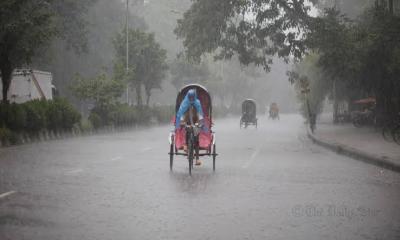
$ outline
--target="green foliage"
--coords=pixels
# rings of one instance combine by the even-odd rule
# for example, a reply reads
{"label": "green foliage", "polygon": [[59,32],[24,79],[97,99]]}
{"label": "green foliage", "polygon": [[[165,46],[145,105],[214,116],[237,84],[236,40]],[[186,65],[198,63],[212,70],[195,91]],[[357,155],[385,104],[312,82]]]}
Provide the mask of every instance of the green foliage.
{"label": "green foliage", "polygon": [[5,127],[0,127],[0,143],[5,144],[14,144],[18,143],[18,137],[16,133]]}
{"label": "green foliage", "polygon": [[[260,0],[240,1],[221,0],[219,1],[211,0],[193,1],[192,7],[184,14],[183,19],[178,20],[178,26],[175,31],[178,37],[183,38],[186,54],[188,58],[199,61],[202,54],[217,51],[216,59],[226,58],[230,58],[237,52],[240,62],[246,65],[253,63],[257,65],[261,65],[267,70],[269,70],[272,58],[276,54],[288,60],[289,57],[300,58],[306,50],[306,37],[311,19],[308,15],[311,7],[303,1]],[[317,1],[309,1],[314,3]]]}
{"label": "green foliage", "polygon": [[[71,7],[67,6],[63,7],[65,14],[73,14],[77,11],[72,11],[68,8],[82,7],[81,15],[77,17],[71,16],[68,20],[67,31],[61,31],[64,33],[62,38],[56,38],[46,47],[45,51],[39,51],[44,54],[37,54],[32,62],[35,68],[50,71],[56,76],[53,80],[61,95],[73,99],[73,93],[71,92],[70,85],[75,78],[76,74],[86,77],[92,77],[98,75],[102,68],[106,67],[106,72],[111,74],[113,69],[115,50],[112,41],[117,31],[123,27],[125,23],[126,6],[119,0],[56,0],[57,4],[63,4],[65,2],[73,2]],[[144,21],[133,14],[129,16],[129,25],[135,28],[146,29]],[[74,23],[82,17],[85,19],[78,24]],[[132,0],[128,1],[132,3]]]}
{"label": "green foliage", "polygon": [[66,100],[61,98],[58,98],[48,104],[47,115],[47,125],[48,129],[57,131],[64,130],[69,130],[73,128],[74,124],[80,122],[81,116],[79,112]]}
{"label": "green foliage", "polygon": [[2,0],[0,3],[0,71],[2,76],[3,90],[3,101],[7,103],[7,93],[10,85],[12,73],[15,67],[30,63],[33,57],[57,36],[62,37],[70,41],[71,46],[77,47],[78,43],[69,38],[67,32],[72,31],[79,32],[80,39],[79,45],[85,45],[82,40],[85,36],[85,25],[81,13],[84,12],[85,8],[92,0],[79,1],[73,0],[65,0],[59,1],[45,0],[41,1],[29,0],[22,1],[16,0]]}
{"label": "green foliage", "polygon": [[43,129],[46,128],[47,124],[47,118],[46,113],[50,108],[52,104],[49,104],[45,101],[34,100],[23,104],[24,110],[25,108],[26,118],[26,124],[24,128],[24,130],[30,132],[30,133],[34,133],[38,132]]}
{"label": "green foliage", "polygon": [[171,120],[174,113],[174,107],[170,106],[164,106],[144,107],[130,106],[126,104],[116,104],[114,105],[109,105],[105,108],[96,108],[92,109],[88,119],[91,123],[94,128],[97,129],[107,126],[124,127],[128,127],[138,125],[148,125],[151,121],[151,119],[155,119],[159,123],[169,123]]}
{"label": "green foliage", "polygon": [[14,131],[20,131],[25,128],[27,120],[27,117],[26,112],[23,106],[24,105],[12,104],[9,105],[5,104],[0,104],[0,108],[2,125],[4,127],[6,127]]}
{"label": "green foliage", "polygon": [[126,104],[116,104],[118,105],[114,106],[110,113],[110,120],[113,125],[118,126],[131,126],[135,123],[136,123],[139,117],[139,113],[138,113],[137,109],[134,108]]}
{"label": "green foliage", "polygon": [[158,123],[170,123],[174,115],[175,111],[175,107],[173,106],[155,106],[152,108],[153,114]]}
{"label": "green foliage", "polygon": [[92,78],[84,78],[80,76],[77,76],[75,81],[71,88],[73,92],[79,99],[84,100],[88,100],[94,102],[96,106],[104,106],[115,103],[118,97],[120,97],[124,89],[124,83],[119,79],[111,79],[104,73]]}
{"label": "green foliage", "polygon": [[[304,58],[302,62],[296,65],[295,71],[291,75],[292,79],[291,79],[295,87],[299,101],[301,104],[301,111],[304,117],[308,119],[308,113],[307,100],[309,105],[311,113],[319,114],[323,111],[323,102],[328,94],[332,91],[332,79],[326,76],[323,70],[317,65],[320,60],[320,56],[316,53],[312,53]],[[307,81],[309,85],[308,86],[310,91],[306,95],[302,92],[303,88],[303,81]]]}
{"label": "green foliage", "polygon": [[72,105],[64,99],[54,99],[56,100],[48,101],[36,100],[20,104],[0,104],[1,123],[0,127],[4,127],[18,133],[24,133],[35,134],[43,130],[71,130],[74,124],[80,122],[80,113],[74,109]]}
{"label": "green foliage", "polygon": [[87,133],[91,132],[94,128],[94,127],[92,123],[89,119],[82,119],[79,124],[78,129],[81,131],[85,133]]}
{"label": "green foliage", "polygon": [[[362,97],[375,96],[377,100],[377,114],[378,120],[387,113],[392,115],[400,110],[400,86],[398,81],[400,72],[399,56],[400,50],[400,18],[390,13],[385,5],[376,5],[367,9],[358,19],[350,20],[335,9],[326,9],[323,15],[315,19],[312,31],[308,36],[309,44],[317,54],[319,60],[310,62],[310,56],[304,59],[300,66],[296,69],[297,74],[308,78],[315,87],[311,90],[310,101],[318,106],[333,89],[335,84],[335,94],[331,96],[337,101],[342,100],[351,101]],[[304,73],[304,69],[320,73],[310,77],[308,73]]]}
{"label": "green foliage", "polygon": [[341,13],[334,9],[327,9],[324,16],[316,18],[314,28],[309,40],[311,42],[310,46],[318,51],[320,55],[318,63],[325,71],[331,79],[338,79],[351,78],[358,69],[359,63],[359,59],[355,57],[358,53],[355,43],[355,35],[354,37],[355,27],[345,16],[339,14]]}
{"label": "green foliage", "polygon": [[[137,29],[135,30],[129,29],[129,68],[134,72],[127,75],[127,79],[133,86],[136,90],[137,100],[137,105],[142,106],[142,86],[144,86],[147,97],[146,102],[148,106],[152,89],[161,89],[161,82],[165,77],[166,72],[168,69],[166,62],[166,51],[159,46],[154,37],[154,34],[145,32]],[[114,44],[116,51],[116,64],[123,65],[126,61],[126,31],[124,30],[115,37]]]}
{"label": "green foliage", "polygon": [[65,41],[68,48],[71,48],[78,53],[88,51],[88,40],[87,42],[89,19],[88,21],[86,15],[92,6],[100,0],[47,0],[50,4],[53,11],[53,17],[55,20],[57,31],[57,36]]}
{"label": "green foliage", "polygon": [[207,79],[209,79],[211,74],[207,64],[203,61],[202,63],[198,64],[187,61],[186,57],[180,54],[170,65],[170,72],[172,76],[172,83],[177,90],[181,89],[185,85],[191,83],[195,83],[204,84]]}
{"label": "green foliage", "polygon": [[131,126],[135,124],[140,122],[140,116],[143,115],[139,113],[137,108],[124,104],[117,103],[117,104],[103,106],[99,106],[92,109],[90,115],[88,119],[92,124],[95,129],[98,129],[105,126]]}
{"label": "green foliage", "polygon": [[91,112],[88,118],[88,119],[93,127],[95,128],[93,129],[98,129],[106,125],[104,123],[103,121],[99,115],[95,112]]}

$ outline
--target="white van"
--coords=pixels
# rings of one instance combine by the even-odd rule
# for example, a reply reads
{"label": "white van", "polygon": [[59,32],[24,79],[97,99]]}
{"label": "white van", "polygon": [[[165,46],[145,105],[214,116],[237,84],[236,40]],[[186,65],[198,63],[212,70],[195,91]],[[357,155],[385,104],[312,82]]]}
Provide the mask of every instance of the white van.
{"label": "white van", "polygon": [[[8,93],[8,100],[12,103],[22,103],[33,100],[38,99],[52,100],[55,91],[55,87],[52,83],[52,73],[48,72],[26,69],[16,69],[13,73],[12,79]],[[0,81],[0,99],[2,99],[2,85]]]}

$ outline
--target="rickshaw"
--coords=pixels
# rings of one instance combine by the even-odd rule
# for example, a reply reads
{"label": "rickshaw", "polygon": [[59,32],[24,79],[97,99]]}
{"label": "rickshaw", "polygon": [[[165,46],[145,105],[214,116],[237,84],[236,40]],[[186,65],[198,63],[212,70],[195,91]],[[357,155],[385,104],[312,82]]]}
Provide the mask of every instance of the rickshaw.
{"label": "rickshaw", "polygon": [[258,122],[257,124],[256,109],[256,104],[254,100],[250,99],[247,99],[243,101],[242,106],[242,115],[240,121],[240,128],[244,127],[245,128],[250,125],[254,125],[257,129]]}
{"label": "rickshaw", "polygon": [[374,97],[372,97],[361,99],[354,101],[353,100],[352,107],[354,109],[351,113],[351,118],[354,126],[359,128],[360,127],[367,125],[375,125],[376,123],[376,117],[375,113],[376,105],[376,100]]}
{"label": "rickshaw", "polygon": [[273,102],[274,103],[271,103],[269,110],[269,118],[274,120],[277,119],[279,120],[279,109],[277,103]]}
{"label": "rickshaw", "polygon": [[[200,101],[204,117],[203,123],[206,127],[201,130],[201,126],[192,119],[185,123],[185,127],[171,131],[169,138],[170,149],[169,153],[170,159],[170,169],[172,172],[173,166],[174,156],[184,156],[188,159],[189,169],[189,174],[191,175],[194,163],[194,159],[203,156],[208,156],[213,158],[213,170],[215,172],[217,152],[216,154],[215,132],[212,131],[212,103],[210,95],[206,88],[198,84],[191,84],[182,88],[177,95],[175,111],[175,116],[176,116],[182,101],[190,89],[196,89],[197,97]],[[192,117],[196,111],[194,107],[191,107],[188,111],[190,116]],[[178,119],[173,120],[174,125]]]}

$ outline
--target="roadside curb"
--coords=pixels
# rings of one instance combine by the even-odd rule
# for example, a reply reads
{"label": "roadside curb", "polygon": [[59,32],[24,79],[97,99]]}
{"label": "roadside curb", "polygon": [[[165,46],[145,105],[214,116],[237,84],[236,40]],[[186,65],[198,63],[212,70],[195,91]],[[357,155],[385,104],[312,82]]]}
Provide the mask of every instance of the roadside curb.
{"label": "roadside curb", "polygon": [[311,133],[310,130],[307,130],[307,135],[314,143],[332,151],[336,152],[338,154],[344,155],[360,161],[378,166],[387,169],[398,172],[400,172],[400,164],[395,162],[396,161],[385,156],[380,156],[367,153],[355,148],[350,147],[339,143],[329,141],[325,139],[320,138]]}

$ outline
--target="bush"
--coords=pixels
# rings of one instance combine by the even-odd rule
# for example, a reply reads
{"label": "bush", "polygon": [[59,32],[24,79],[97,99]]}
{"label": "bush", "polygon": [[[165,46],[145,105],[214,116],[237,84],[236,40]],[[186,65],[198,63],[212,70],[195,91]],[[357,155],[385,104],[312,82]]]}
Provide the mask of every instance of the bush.
{"label": "bush", "polygon": [[82,119],[77,127],[79,130],[85,133],[91,132],[94,128],[92,122],[87,119]]}
{"label": "bush", "polygon": [[95,112],[91,112],[88,118],[89,122],[90,122],[94,129],[98,129],[104,126],[104,123],[101,117]]}
{"label": "bush", "polygon": [[11,144],[15,144],[18,143],[18,138],[17,134],[13,132],[10,129],[3,127],[1,128],[0,129],[0,142],[3,144],[7,144],[7,143]]}
{"label": "bush", "polygon": [[118,104],[114,106],[109,118],[113,126],[131,126],[136,123],[137,123],[139,116],[137,109],[126,104]]}
{"label": "bush", "polygon": [[71,130],[76,123],[79,123],[81,117],[79,112],[75,110],[71,104],[64,99],[59,98],[51,101],[36,100],[20,104],[0,104],[0,126],[15,132],[34,134],[46,129],[51,130]]}
{"label": "bush", "polygon": [[91,114],[90,112],[89,120],[93,125],[96,129],[101,127],[113,125],[111,126],[131,126],[141,121],[141,119],[147,119],[147,114],[141,111],[134,107],[132,107],[126,104],[116,104],[114,105],[109,105],[100,107],[98,106],[92,109]]}
{"label": "bush", "polygon": [[148,125],[150,122],[153,115],[153,113],[150,108],[145,107],[141,107],[143,108],[137,109],[138,113],[137,123],[140,124]]}
{"label": "bush", "polygon": [[8,104],[2,104],[1,106],[0,104],[1,114],[2,126],[7,128],[13,131],[19,131],[17,132],[24,130],[26,126],[27,117],[26,116],[26,112],[23,106],[22,105],[14,104],[6,105]]}
{"label": "bush", "polygon": [[49,130],[56,131],[61,128],[61,122],[63,121],[62,117],[63,118],[61,109],[58,109],[58,106],[55,104],[53,103],[48,105],[47,114],[47,127]]}
{"label": "bush", "polygon": [[48,124],[47,126],[49,130],[59,131],[62,130],[71,130],[75,124],[80,122],[81,116],[79,112],[65,99],[58,98],[53,101],[49,101],[47,114]]}
{"label": "bush", "polygon": [[175,110],[174,106],[157,106],[153,107],[153,114],[159,123],[169,123],[174,116]]}
{"label": "bush", "polygon": [[34,100],[36,101],[31,101],[21,105],[24,108],[26,117],[26,122],[24,130],[29,132],[30,133],[36,133],[45,128],[47,124],[46,123],[47,121],[46,116],[46,112],[48,108],[47,103],[46,101],[42,101]]}
{"label": "bush", "polygon": [[73,127],[75,123],[79,123],[81,119],[81,115],[67,100],[63,99],[55,99],[54,103],[61,111],[62,120],[61,123],[61,129],[64,130],[71,130]]}

